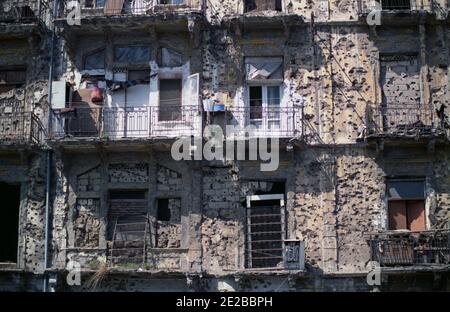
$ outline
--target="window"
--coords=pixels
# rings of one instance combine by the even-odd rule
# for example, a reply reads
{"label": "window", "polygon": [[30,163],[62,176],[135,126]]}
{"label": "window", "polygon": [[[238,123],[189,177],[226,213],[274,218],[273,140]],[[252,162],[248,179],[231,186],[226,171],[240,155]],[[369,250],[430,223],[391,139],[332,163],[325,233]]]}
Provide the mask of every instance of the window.
{"label": "window", "polygon": [[280,126],[280,105],[281,97],[280,86],[249,86],[249,98],[248,98],[250,113],[250,124],[258,129],[278,129]]}
{"label": "window", "polygon": [[19,219],[20,193],[20,185],[11,185],[0,182],[0,195],[2,199],[2,216],[0,219],[0,262],[7,263],[17,263],[18,243],[19,227],[18,229]]}
{"label": "window", "polygon": [[422,231],[426,229],[424,182],[423,180],[392,180],[387,182],[388,208],[388,214],[389,230],[396,230],[405,229],[413,231]]}
{"label": "window", "polygon": [[377,2],[381,3],[381,8],[384,10],[409,10],[411,9],[411,5],[410,1],[412,0],[378,0]]}
{"label": "window", "polygon": [[257,11],[255,12],[268,10],[275,11],[282,11],[282,4],[281,0],[245,0],[244,5],[244,10],[245,14],[246,12]]}
{"label": "window", "polygon": [[85,8],[103,8],[106,0],[85,0],[84,5]]}
{"label": "window", "polygon": [[382,93],[382,129],[385,131],[390,131],[399,133],[411,131],[421,127],[427,127],[431,125],[432,121],[427,107],[421,107],[421,99],[420,66],[417,54],[380,54],[380,82]]}
{"label": "window", "polygon": [[150,61],[150,46],[117,46],[114,51],[115,61],[121,63],[146,63]]}
{"label": "window", "polygon": [[[419,105],[421,96],[420,87],[420,68],[417,54],[380,54],[380,81],[383,94],[382,95],[383,106],[395,108],[404,108]],[[400,111],[397,117],[401,117],[402,113]],[[400,122],[408,122],[408,119]]]}
{"label": "window", "polygon": [[247,217],[246,266],[249,268],[269,268],[281,266],[283,262],[283,240],[285,236],[284,209],[284,194],[274,194],[272,195],[256,195],[247,197]]}
{"label": "window", "polygon": [[101,49],[101,50],[91,53],[85,56],[84,61],[84,69],[87,70],[100,69],[104,69],[105,67],[105,49]]}
{"label": "window", "polygon": [[114,191],[110,191],[110,199],[113,200],[142,200],[146,199],[146,191],[144,190],[112,190]]}
{"label": "window", "polygon": [[181,118],[182,89],[182,79],[161,79],[159,82],[159,121],[167,121],[180,120]]}
{"label": "window", "polygon": [[259,129],[271,130],[280,128],[280,114],[281,92],[281,84],[283,80],[283,57],[248,57],[245,59],[246,73],[246,79],[249,86],[248,91],[248,99],[250,124]]}
{"label": "window", "polygon": [[155,234],[155,243],[157,248],[179,248],[181,243],[181,202],[180,198],[161,198],[157,200],[157,220],[155,225],[156,229]]}
{"label": "window", "polygon": [[168,4],[172,5],[176,5],[183,4],[184,2],[184,0],[159,0],[159,4],[161,4],[168,5]]}
{"label": "window", "polygon": [[108,215],[108,231],[109,237],[113,237],[113,234],[116,224],[125,224],[134,223],[137,219],[141,223],[145,219],[148,211],[147,190],[111,190],[109,193],[109,199],[110,205]]}
{"label": "window", "polygon": [[169,199],[158,199],[157,202],[157,220],[160,221],[170,221],[171,217],[171,215],[169,207]]}
{"label": "window", "polygon": [[14,88],[19,87],[25,83],[26,81],[26,69],[12,69],[10,70],[0,70],[0,92],[6,92]]}

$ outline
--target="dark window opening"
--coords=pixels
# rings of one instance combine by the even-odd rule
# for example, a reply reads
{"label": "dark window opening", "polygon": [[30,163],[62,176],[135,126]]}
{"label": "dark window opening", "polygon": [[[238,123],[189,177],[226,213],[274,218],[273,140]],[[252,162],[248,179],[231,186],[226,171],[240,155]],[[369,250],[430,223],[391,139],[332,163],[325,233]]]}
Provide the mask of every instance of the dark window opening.
{"label": "dark window opening", "polygon": [[384,10],[409,10],[411,9],[411,5],[410,0],[380,0],[377,2],[381,3],[381,8]]}
{"label": "dark window opening", "polygon": [[269,10],[274,11],[282,11],[282,4],[281,0],[245,0],[244,6],[245,4],[244,11],[245,13],[253,11],[257,11],[256,12]]}
{"label": "dark window opening", "polygon": [[160,221],[170,221],[171,219],[171,213],[169,207],[169,199],[158,199],[157,202],[157,220]]}
{"label": "dark window opening", "polygon": [[184,0],[159,0],[159,4],[168,5],[176,5],[183,4],[184,2]]}
{"label": "dark window opening", "polygon": [[161,79],[159,82],[159,121],[172,121],[181,119],[182,90],[182,79]]}
{"label": "dark window opening", "polygon": [[387,182],[388,210],[388,214],[389,230],[399,230],[404,229],[414,231],[421,231],[426,230],[425,196],[425,187],[424,180],[392,180]]}
{"label": "dark window opening", "polygon": [[20,87],[26,82],[26,69],[22,68],[18,69],[16,69],[0,70],[0,93],[9,91],[10,90],[15,88]]}
{"label": "dark window opening", "polygon": [[110,199],[114,200],[129,199],[146,199],[146,191],[144,190],[114,190],[110,191]]}
{"label": "dark window opening", "polygon": [[260,86],[253,86],[249,87],[249,94],[250,114],[250,119],[254,120],[255,119],[262,119],[262,87]]}
{"label": "dark window opening", "polygon": [[255,195],[259,195],[278,194],[285,194],[285,182],[283,181],[267,181],[267,183],[272,183],[272,186],[270,190],[268,191],[257,191],[256,190]]}
{"label": "dark window opening", "polygon": [[246,262],[248,268],[269,268],[278,267],[283,264],[283,249],[284,227],[283,213],[280,199],[262,199],[260,200],[251,200],[250,204],[247,208],[247,243]]}
{"label": "dark window opening", "polygon": [[[123,227],[127,227],[127,223],[133,226],[140,223],[139,227],[145,227],[146,218],[148,211],[147,190],[111,190],[109,193],[110,205],[108,215],[108,235],[109,239],[114,238],[114,231],[123,231]],[[122,228],[116,229],[119,224]],[[134,235],[135,233],[130,233]]]}
{"label": "dark window opening", "polygon": [[128,80],[130,81],[134,81],[138,84],[148,83],[150,80],[150,69],[143,69],[139,70],[129,70],[128,73]]}
{"label": "dark window opening", "polygon": [[0,219],[0,262],[7,263],[17,263],[18,241],[20,199],[20,185],[11,185],[4,183],[0,183],[0,198],[2,198],[2,216]]}

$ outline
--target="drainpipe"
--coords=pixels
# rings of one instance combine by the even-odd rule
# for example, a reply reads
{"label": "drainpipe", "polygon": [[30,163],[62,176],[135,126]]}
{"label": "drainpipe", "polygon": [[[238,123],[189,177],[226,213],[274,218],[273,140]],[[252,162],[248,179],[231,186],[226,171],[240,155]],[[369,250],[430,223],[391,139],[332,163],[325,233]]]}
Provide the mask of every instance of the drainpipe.
{"label": "drainpipe", "polygon": [[[48,267],[49,249],[50,218],[50,198],[51,176],[50,178],[51,170],[51,158],[52,151],[48,148],[46,158],[46,187],[45,210],[45,230],[44,253],[44,262],[43,285],[43,292],[47,292],[48,284],[47,274],[46,271]],[[54,14],[56,11],[58,1],[54,0],[52,10],[50,13],[51,17],[51,39],[49,71],[48,86],[48,117],[47,134],[50,134],[52,130],[52,92],[53,70],[54,51],[55,39],[55,33]]]}
{"label": "drainpipe", "polygon": [[51,150],[47,150],[46,169],[46,190],[45,221],[45,235],[44,258],[44,264],[43,287],[43,292],[47,292],[47,288],[48,284],[47,275],[46,271],[48,267],[49,242],[50,222],[50,186],[51,178],[50,180],[51,166]]}

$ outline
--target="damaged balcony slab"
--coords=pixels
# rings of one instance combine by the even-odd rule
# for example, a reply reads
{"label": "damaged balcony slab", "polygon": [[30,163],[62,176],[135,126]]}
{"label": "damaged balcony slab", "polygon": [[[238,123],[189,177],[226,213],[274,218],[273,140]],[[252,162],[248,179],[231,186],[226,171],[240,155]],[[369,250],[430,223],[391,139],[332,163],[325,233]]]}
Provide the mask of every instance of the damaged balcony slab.
{"label": "damaged balcony slab", "polygon": [[80,25],[69,25],[65,17],[55,20],[56,25],[60,26],[64,32],[71,35],[84,34],[88,30],[91,34],[98,33],[104,33],[105,29],[112,32],[123,32],[127,33],[131,31],[144,30],[154,27],[156,31],[176,32],[177,31],[188,31],[193,23],[201,24],[205,22],[203,14],[194,12],[184,12],[180,13],[158,13],[142,16],[143,15],[133,16],[126,15],[122,16],[91,16],[83,17],[80,21]]}
{"label": "damaged balcony slab", "polygon": [[136,151],[140,150],[144,151],[150,148],[160,151],[170,151],[172,145],[176,138],[138,138],[128,139],[112,140],[97,138],[87,138],[83,139],[79,138],[67,138],[63,139],[46,141],[53,148],[57,149],[61,148],[69,152],[72,151],[78,151],[82,150],[89,151],[94,151],[100,148],[104,149],[108,151],[113,151],[117,152],[130,150],[130,148]]}
{"label": "damaged balcony slab", "polygon": [[225,25],[229,27],[233,25],[237,25],[241,27],[245,27],[246,30],[277,29],[284,29],[286,25],[293,26],[306,25],[306,18],[297,14],[290,14],[278,13],[280,14],[270,15],[259,14],[255,15],[235,15],[227,16],[223,17],[222,22]]}

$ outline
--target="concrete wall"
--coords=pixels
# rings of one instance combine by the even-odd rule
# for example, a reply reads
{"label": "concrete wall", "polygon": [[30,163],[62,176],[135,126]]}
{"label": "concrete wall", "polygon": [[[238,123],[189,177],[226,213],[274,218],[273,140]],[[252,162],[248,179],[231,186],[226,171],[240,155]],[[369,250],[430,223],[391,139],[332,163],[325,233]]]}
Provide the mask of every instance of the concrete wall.
{"label": "concrete wall", "polygon": [[[166,47],[180,52],[187,74],[200,73],[200,88],[203,101],[216,100],[231,108],[245,104],[245,57],[283,56],[283,87],[288,103],[302,105],[303,135],[293,142],[294,151],[282,150],[280,166],[275,172],[261,172],[258,161],[215,162],[199,161],[173,161],[167,144],[153,145],[148,142],[107,143],[75,142],[73,146],[55,145],[52,175],[52,207],[53,211],[51,264],[64,278],[70,259],[79,262],[86,278],[105,267],[111,249],[110,232],[114,221],[109,216],[111,201],[108,194],[112,190],[145,190],[146,194],[144,206],[153,225],[145,263],[108,269],[102,290],[160,290],[161,286],[177,290],[368,290],[364,280],[370,255],[365,233],[387,228],[387,202],[385,184],[387,177],[426,177],[427,228],[433,229],[445,228],[450,214],[450,152],[446,140],[372,141],[364,140],[368,112],[381,108],[383,94],[417,100],[423,105],[429,105],[432,116],[442,108],[449,117],[448,94],[449,33],[446,26],[415,22],[402,25],[384,24],[373,29],[357,21],[357,1],[284,1],[285,14],[302,16],[309,20],[313,11],[318,24],[290,23],[290,17],[275,12],[251,13],[240,19],[234,16],[242,13],[242,1],[210,1],[224,20],[222,25],[191,25],[179,32],[163,28],[169,24],[158,24],[129,34],[124,23],[120,31],[92,27],[89,35],[69,33],[59,47],[69,53],[56,59],[58,80],[68,82],[75,90],[83,88],[82,78],[92,74],[83,69],[84,55],[106,47],[105,79],[110,78],[114,67],[130,64],[115,64],[112,50],[115,45],[150,44],[151,60],[156,61],[159,47]],[[286,276],[277,276],[274,272],[251,274],[245,271],[245,196],[268,191],[274,182],[285,182],[287,237],[305,241],[306,272],[284,283]],[[13,155],[0,156],[0,180],[22,183],[21,221],[21,266],[28,272],[42,272],[43,245],[44,163],[41,155],[28,155],[19,162]],[[33,45],[35,58],[23,52],[26,40],[9,40],[0,50],[0,66],[32,63],[24,104],[41,115],[45,110],[45,40]],[[414,64],[388,64],[396,68],[396,75],[384,75],[379,55],[416,54]],[[171,218],[167,221],[157,220],[157,199],[168,199]],[[11,94],[0,96],[0,100],[21,97],[19,89]],[[412,90],[400,88],[413,80],[416,87]],[[130,206],[123,208],[124,216],[134,208]],[[157,94],[148,94],[151,102]],[[206,124],[214,121],[205,117]],[[267,27],[266,21],[275,21]]]}

